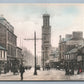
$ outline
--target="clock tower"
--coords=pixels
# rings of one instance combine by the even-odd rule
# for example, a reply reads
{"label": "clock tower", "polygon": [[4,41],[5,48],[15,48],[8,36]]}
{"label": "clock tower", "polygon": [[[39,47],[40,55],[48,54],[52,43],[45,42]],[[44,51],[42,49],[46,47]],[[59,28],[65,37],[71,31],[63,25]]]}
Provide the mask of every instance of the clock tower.
{"label": "clock tower", "polygon": [[44,14],[43,16],[43,20],[42,33],[42,66],[45,66],[45,63],[49,60],[49,56],[51,47],[51,29],[50,22],[49,18],[50,20],[50,15],[48,14]]}

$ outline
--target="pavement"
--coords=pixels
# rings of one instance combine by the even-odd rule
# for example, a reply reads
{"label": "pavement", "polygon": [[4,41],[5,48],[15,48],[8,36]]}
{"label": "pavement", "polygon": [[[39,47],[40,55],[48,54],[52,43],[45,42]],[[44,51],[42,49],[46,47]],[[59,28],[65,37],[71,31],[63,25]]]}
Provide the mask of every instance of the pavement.
{"label": "pavement", "polygon": [[[51,80],[52,81],[57,81],[55,80],[59,81],[63,80],[61,81],[66,80],[84,80],[84,72],[78,75],[76,70],[74,75],[65,75],[65,71],[63,70],[59,70],[53,69],[46,71],[48,70],[42,71],[44,70],[37,70],[37,75],[34,75],[34,68],[30,69],[32,70],[25,70],[25,72],[23,76],[23,80],[26,81],[47,81]],[[14,76],[12,72],[10,72],[6,74],[1,74],[0,76],[0,80],[6,81],[4,80],[9,81],[20,81],[21,77],[20,79],[20,73],[15,75]]]}

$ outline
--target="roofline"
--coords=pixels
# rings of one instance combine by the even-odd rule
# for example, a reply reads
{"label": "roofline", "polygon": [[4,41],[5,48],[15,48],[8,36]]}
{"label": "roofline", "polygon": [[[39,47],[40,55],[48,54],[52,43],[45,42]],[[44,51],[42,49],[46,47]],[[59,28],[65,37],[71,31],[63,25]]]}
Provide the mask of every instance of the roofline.
{"label": "roofline", "polygon": [[9,31],[10,30],[6,28],[6,26],[0,23],[2,25],[10,32],[11,33],[17,38],[17,36],[13,33],[10,31]]}
{"label": "roofline", "polygon": [[0,20],[5,20],[7,23],[8,24],[14,29],[14,27],[8,22],[6,18],[2,17],[3,19]]}
{"label": "roofline", "polygon": [[17,46],[16,48],[18,48],[22,50],[23,49]]}
{"label": "roofline", "polygon": [[8,30],[10,29],[6,29],[11,33],[17,38],[17,36],[13,33],[10,31]]}

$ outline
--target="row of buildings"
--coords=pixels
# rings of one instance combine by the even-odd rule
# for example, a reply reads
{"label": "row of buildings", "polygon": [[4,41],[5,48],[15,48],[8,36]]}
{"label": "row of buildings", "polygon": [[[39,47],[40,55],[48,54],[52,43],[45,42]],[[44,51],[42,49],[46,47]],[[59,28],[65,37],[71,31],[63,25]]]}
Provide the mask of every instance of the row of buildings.
{"label": "row of buildings", "polygon": [[84,43],[83,32],[79,31],[75,31],[73,32],[71,33],[73,34],[66,34],[65,38],[62,38],[60,35],[59,48],[59,60],[63,63],[73,63],[73,66],[74,64],[76,69],[78,66],[79,64],[81,68],[84,68]]}
{"label": "row of buildings", "polygon": [[58,48],[53,48],[51,44],[51,31],[50,20],[50,16],[49,14],[45,14],[43,15],[43,19],[42,34],[42,67],[44,68],[46,65],[47,64],[51,67],[56,67],[57,64],[65,65],[65,63],[69,63],[72,62],[70,63],[76,66],[76,69],[79,64],[83,69],[84,63],[83,64],[84,60],[84,55],[83,57],[84,53],[84,43],[83,32],[79,31],[73,31],[72,34],[67,34],[66,33],[65,38],[62,38],[61,34],[59,37],[59,42],[58,46],[59,44]]}
{"label": "row of buildings", "polygon": [[[78,31],[76,32],[72,32],[72,34],[66,34],[65,38],[62,38],[62,37],[60,34],[59,47],[57,48],[52,47],[51,42],[51,32],[50,19],[50,15],[48,14],[44,14],[43,17],[42,35],[42,57],[41,62],[42,60],[42,65],[43,69],[48,63],[50,66],[51,67],[56,67],[56,64],[60,62],[60,63],[64,64],[65,62],[67,63],[71,61],[73,64],[73,61],[75,65],[79,64],[82,65],[81,68],[84,64],[84,55],[83,57],[84,53],[84,43],[83,32]],[[4,67],[9,69],[9,70],[13,69],[14,65],[17,65],[17,68],[22,61],[23,57],[22,53],[22,49],[18,47],[17,46],[17,37],[14,33],[14,28],[4,17],[0,17],[0,69],[3,69]]]}
{"label": "row of buildings", "polygon": [[[14,65],[17,65],[17,68],[19,65],[17,65],[18,64],[21,63],[21,61],[23,57],[23,55],[22,55],[22,49],[21,48],[17,47],[17,36],[14,34],[14,27],[5,18],[1,16],[0,18],[0,68],[1,70],[5,68],[7,68],[7,70],[11,70],[14,67]],[[14,63],[17,63],[17,64]],[[16,62],[15,62],[16,61]]]}

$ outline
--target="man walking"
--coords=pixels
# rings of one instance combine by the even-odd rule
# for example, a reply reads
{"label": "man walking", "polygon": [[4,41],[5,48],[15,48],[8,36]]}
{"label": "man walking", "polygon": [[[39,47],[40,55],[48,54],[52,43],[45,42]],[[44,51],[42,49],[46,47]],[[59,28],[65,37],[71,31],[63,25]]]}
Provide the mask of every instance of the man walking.
{"label": "man walking", "polygon": [[20,75],[22,81],[23,79],[23,74],[25,71],[23,65],[21,63],[20,68]]}

